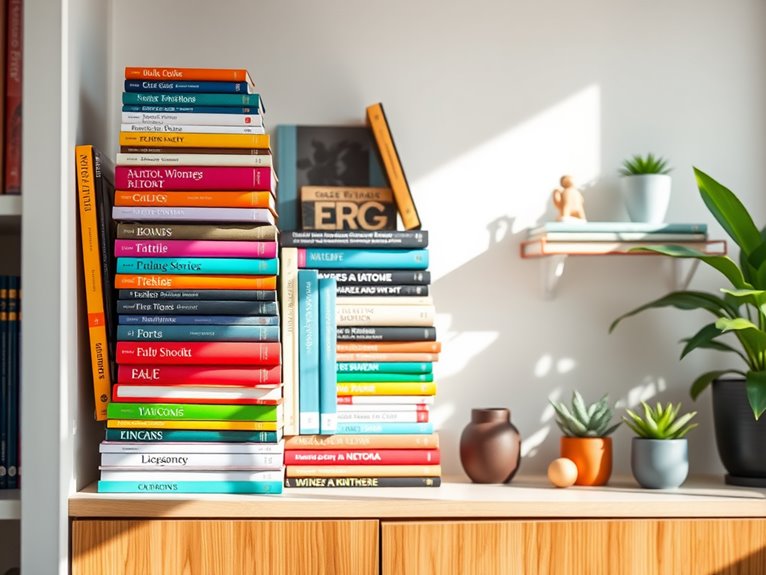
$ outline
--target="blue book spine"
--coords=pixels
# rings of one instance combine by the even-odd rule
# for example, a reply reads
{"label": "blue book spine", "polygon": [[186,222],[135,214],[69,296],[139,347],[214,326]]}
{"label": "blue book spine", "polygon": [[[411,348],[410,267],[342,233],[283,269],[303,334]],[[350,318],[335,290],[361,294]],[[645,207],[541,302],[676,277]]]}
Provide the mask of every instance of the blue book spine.
{"label": "blue book spine", "polygon": [[429,251],[425,249],[414,249],[410,250],[398,249],[342,249],[320,248],[299,248],[299,267],[314,269],[410,269],[425,270],[429,264]]}
{"label": "blue book spine", "polygon": [[337,362],[337,369],[338,373],[394,373],[417,374],[426,374],[432,372],[432,362]]}
{"label": "blue book spine", "polygon": [[0,490],[7,487],[8,428],[9,424],[5,407],[10,393],[10,375],[8,351],[9,324],[7,311],[8,299],[8,290],[9,276],[0,276]]}
{"label": "blue book spine", "polygon": [[216,93],[249,94],[249,84],[244,82],[190,81],[167,81],[145,80],[125,80],[124,85],[125,92],[183,92]]}
{"label": "blue book spine", "polygon": [[172,106],[216,106],[249,107],[257,109],[260,115],[263,107],[259,94],[225,94],[203,93],[175,93],[151,92],[122,92],[122,103],[127,105]]}
{"label": "blue book spine", "polygon": [[8,297],[7,301],[8,319],[8,392],[7,403],[5,408],[6,412],[8,430],[7,463],[7,488],[16,489],[19,485],[18,469],[19,447],[19,377],[19,298],[20,277],[16,276],[11,276],[8,281]]}
{"label": "blue book spine", "polygon": [[106,430],[105,440],[110,441],[141,442],[242,442],[265,443],[277,443],[281,438],[281,432],[271,431],[247,431],[225,430],[204,430],[120,429],[111,428]]}
{"label": "blue book spine", "polygon": [[279,216],[279,231],[293,231],[299,228],[298,223],[299,205],[296,167],[297,157],[297,125],[279,125],[276,131],[277,149],[276,164],[279,181],[279,191],[276,202]]}
{"label": "blue book spine", "polygon": [[98,493],[175,493],[198,494],[209,493],[232,494],[277,494],[282,493],[282,481],[277,481],[98,481]]}
{"label": "blue book spine", "polygon": [[191,301],[177,300],[117,300],[117,313],[140,315],[160,314],[167,315],[197,315],[208,314],[231,315],[274,315],[278,314],[277,302],[237,300],[233,301],[219,300],[195,300]]}
{"label": "blue book spine", "polygon": [[430,422],[422,423],[345,423],[340,422],[336,433],[353,435],[358,434],[428,434],[433,433],[433,423]]}
{"label": "blue book spine", "polygon": [[319,323],[318,274],[315,270],[299,270],[298,275],[299,361],[299,431],[301,435],[320,433],[319,410]]}
{"label": "blue book spine", "polygon": [[279,326],[279,317],[276,315],[254,316],[226,316],[222,315],[218,316],[168,315],[121,315],[117,316],[119,325],[227,325],[260,326]]}
{"label": "blue book spine", "polygon": [[279,341],[279,326],[222,326],[218,325],[210,326],[139,326],[117,325],[117,340],[122,341],[254,341]]}
{"label": "blue book spine", "polygon": [[127,112],[162,113],[188,113],[211,114],[222,114],[220,113],[233,114],[258,115],[260,112],[258,108],[248,107],[214,106],[157,106],[135,105],[123,105],[122,111]]}
{"label": "blue book spine", "polygon": [[117,273],[138,274],[154,273],[195,275],[199,274],[240,275],[276,275],[278,271],[278,258],[265,259],[243,258],[141,258],[119,257],[117,261]]}
{"label": "blue book spine", "polygon": [[337,414],[336,335],[337,328],[336,315],[336,301],[337,281],[333,278],[318,279],[319,297],[319,397],[320,421],[320,434],[325,435],[335,434],[337,428],[338,421]]}

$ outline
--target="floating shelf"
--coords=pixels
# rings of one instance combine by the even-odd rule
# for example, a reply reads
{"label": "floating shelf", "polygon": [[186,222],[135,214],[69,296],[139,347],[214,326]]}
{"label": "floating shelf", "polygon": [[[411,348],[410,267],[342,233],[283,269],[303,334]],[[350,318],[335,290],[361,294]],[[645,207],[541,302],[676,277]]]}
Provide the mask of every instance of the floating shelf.
{"label": "floating shelf", "polygon": [[20,519],[20,490],[17,489],[13,490],[0,490],[0,520],[16,520]]}
{"label": "floating shelf", "polygon": [[[541,281],[546,299],[551,299],[555,296],[558,285],[564,272],[567,259],[571,256],[596,256],[619,255],[642,256],[664,256],[656,252],[630,251],[637,247],[652,245],[680,245],[699,250],[708,255],[727,255],[727,245],[725,240],[713,240],[697,242],[576,242],[548,241],[544,238],[523,241],[520,245],[520,254],[523,259],[541,258]],[[692,258],[677,258],[665,256],[670,262],[670,288],[674,290],[687,289],[700,260]]]}
{"label": "floating shelf", "polygon": [[0,195],[0,234],[5,233],[18,233],[20,227],[22,208],[21,195]]}

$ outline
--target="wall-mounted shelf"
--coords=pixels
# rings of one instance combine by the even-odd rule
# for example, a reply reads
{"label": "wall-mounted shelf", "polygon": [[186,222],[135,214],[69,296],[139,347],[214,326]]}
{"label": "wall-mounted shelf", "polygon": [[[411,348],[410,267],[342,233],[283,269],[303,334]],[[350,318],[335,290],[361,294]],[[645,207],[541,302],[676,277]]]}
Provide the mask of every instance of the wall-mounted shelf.
{"label": "wall-mounted shelf", "polygon": [[[523,259],[539,258],[541,262],[541,281],[545,298],[550,300],[555,296],[559,281],[563,275],[566,263],[570,256],[595,256],[618,255],[643,256],[663,256],[655,252],[630,251],[634,248],[647,245],[681,245],[701,251],[709,255],[726,255],[727,245],[725,240],[713,240],[697,242],[656,242],[652,243],[642,242],[570,242],[548,241],[544,238],[523,241],[520,245],[520,254]],[[700,261],[692,258],[672,258],[665,256],[670,265],[670,288],[674,290],[686,289]]]}
{"label": "wall-mounted shelf", "polygon": [[16,489],[14,490],[0,490],[0,521],[5,520],[16,520],[20,519],[20,490]]}
{"label": "wall-mounted shelf", "polygon": [[22,207],[21,195],[0,195],[0,234],[9,233],[18,233],[20,226]]}

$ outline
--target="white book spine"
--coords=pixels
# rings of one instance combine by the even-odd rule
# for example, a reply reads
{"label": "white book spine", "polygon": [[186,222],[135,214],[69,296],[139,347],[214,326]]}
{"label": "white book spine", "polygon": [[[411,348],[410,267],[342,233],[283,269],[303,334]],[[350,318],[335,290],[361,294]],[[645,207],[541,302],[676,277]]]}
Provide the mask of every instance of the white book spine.
{"label": "white book spine", "polygon": [[339,411],[337,414],[338,423],[410,423],[423,422],[425,418],[418,411],[402,412],[385,412],[381,411],[373,412],[353,412]]}
{"label": "white book spine", "polygon": [[247,388],[233,387],[229,389],[222,386],[161,386],[117,384],[115,388],[115,399],[129,398],[133,399],[140,398],[160,398],[168,400],[177,399],[193,399],[197,400],[212,399],[222,400],[255,399],[270,401],[279,400],[282,396],[281,391],[278,386],[270,388],[265,387]]}
{"label": "white book spine", "polygon": [[140,132],[144,133],[148,132],[161,133],[192,133],[215,134],[265,134],[265,128],[261,126],[224,126],[161,124],[123,124],[121,126],[121,132]]}
{"label": "white book spine", "polygon": [[109,467],[156,469],[195,469],[223,468],[243,470],[276,470],[281,469],[283,462],[283,454],[222,453],[102,453],[101,458],[102,469]]}
{"label": "white book spine", "polygon": [[337,326],[411,326],[416,327],[433,326],[435,317],[435,310],[433,305],[370,305],[348,304],[337,304],[336,309]]}
{"label": "white book spine", "polygon": [[225,125],[240,126],[263,126],[263,116],[252,114],[216,114],[194,113],[159,113],[137,112],[122,112],[122,124],[168,124],[191,125],[204,125],[221,126]]}
{"label": "white book spine", "polygon": [[129,153],[117,153],[116,158],[116,165],[129,166],[161,165],[176,166],[217,166],[240,167],[271,167],[273,163],[271,154],[255,154],[251,155],[227,154],[151,154]]}
{"label": "white book spine", "polygon": [[144,469],[134,471],[102,469],[100,475],[101,481],[233,481],[283,481],[284,475],[283,471],[246,471],[242,470],[228,471],[193,471],[189,470],[175,471],[152,471]]}
{"label": "white book spine", "polygon": [[285,418],[284,423],[284,435],[299,435],[299,388],[297,312],[298,302],[298,285],[297,281],[298,263],[298,248],[282,248],[280,254],[280,299],[282,319],[281,325],[282,347],[282,374]]}
{"label": "white book spine", "polygon": [[430,296],[345,296],[338,296],[336,300],[336,305],[395,305],[399,306],[412,305],[433,305],[433,298]]}
{"label": "white book spine", "polygon": [[134,453],[171,453],[175,454],[186,453],[200,454],[205,453],[215,453],[220,454],[229,453],[256,454],[281,456],[284,452],[284,441],[276,444],[237,442],[233,443],[215,442],[137,442],[113,441],[101,441],[99,449],[100,453],[117,453],[121,454]]}

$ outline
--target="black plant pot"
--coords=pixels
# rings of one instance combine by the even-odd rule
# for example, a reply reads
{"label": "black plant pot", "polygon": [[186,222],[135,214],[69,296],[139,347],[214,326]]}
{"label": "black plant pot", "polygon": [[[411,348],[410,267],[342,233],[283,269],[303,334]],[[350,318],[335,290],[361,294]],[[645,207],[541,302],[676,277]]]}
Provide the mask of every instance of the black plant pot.
{"label": "black plant pot", "polygon": [[713,382],[713,410],[716,440],[719,456],[728,473],[725,479],[728,484],[758,487],[766,487],[766,415],[756,422],[747,398],[745,379],[720,379]]}

